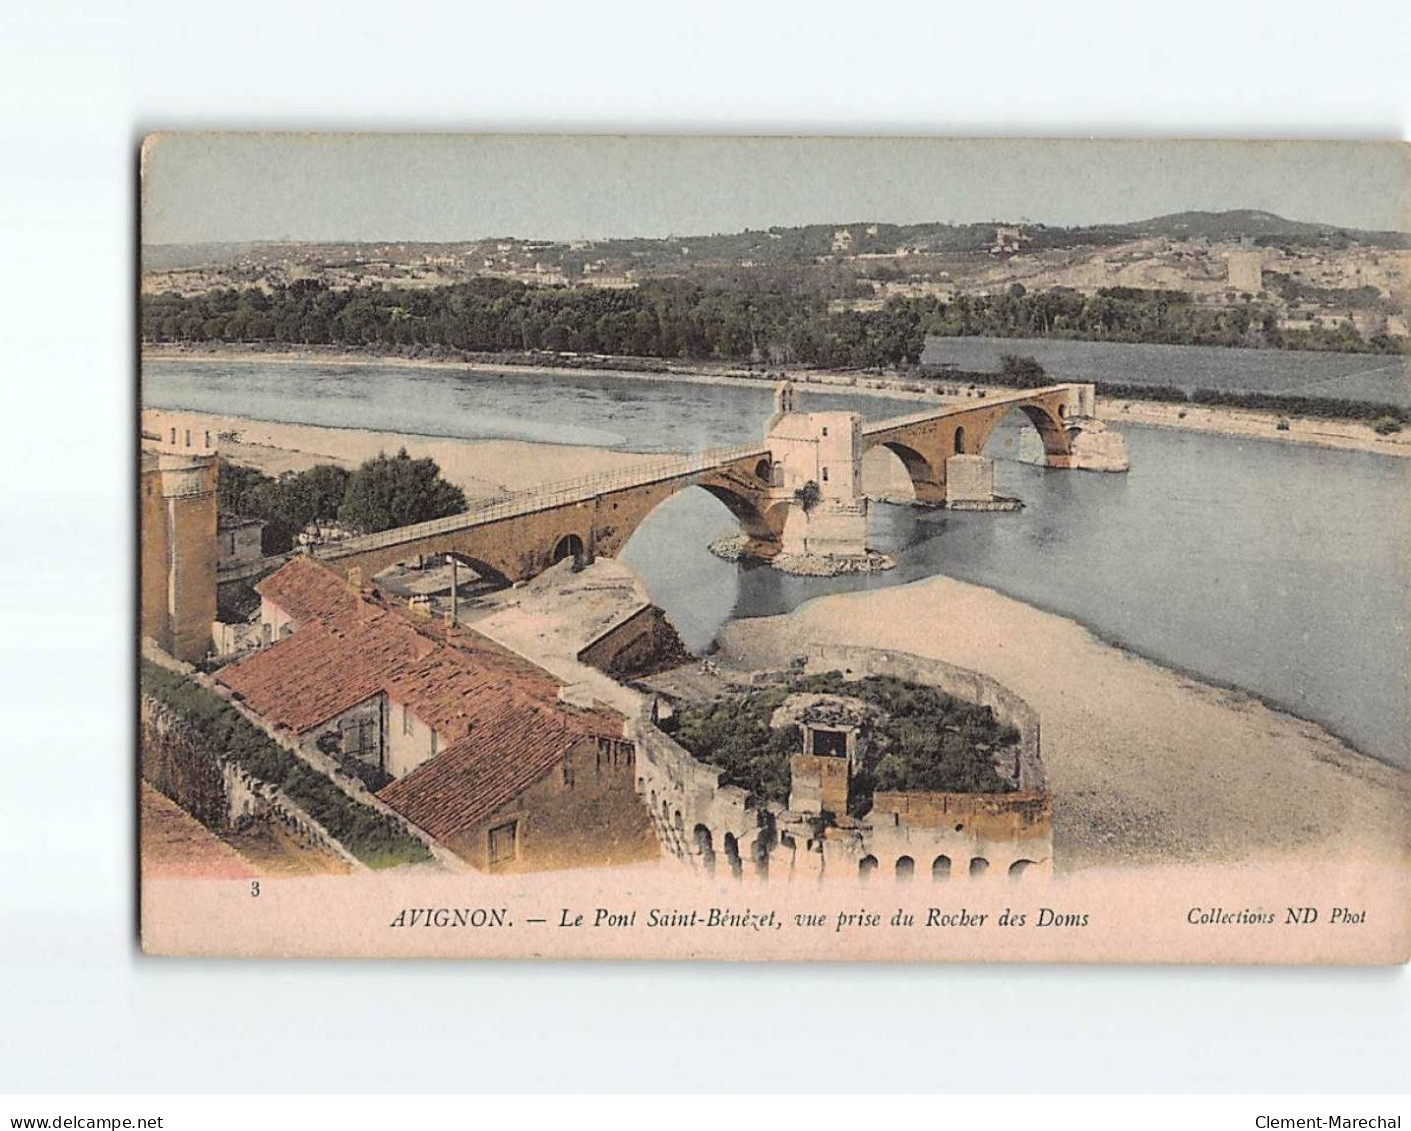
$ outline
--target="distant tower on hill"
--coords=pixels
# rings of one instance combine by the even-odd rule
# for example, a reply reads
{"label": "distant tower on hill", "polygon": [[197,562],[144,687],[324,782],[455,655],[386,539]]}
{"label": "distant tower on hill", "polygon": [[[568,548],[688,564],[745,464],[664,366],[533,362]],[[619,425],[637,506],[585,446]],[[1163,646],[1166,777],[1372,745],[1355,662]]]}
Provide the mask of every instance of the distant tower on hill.
{"label": "distant tower on hill", "polygon": [[180,415],[144,414],[141,455],[140,502],[140,633],[179,659],[191,662],[202,660],[212,648],[212,623],[216,620],[217,522],[217,454],[212,435],[202,423]]}
{"label": "distant tower on hill", "polygon": [[1264,259],[1263,251],[1257,250],[1230,251],[1227,256],[1227,274],[1228,284],[1231,289],[1252,295],[1260,293],[1263,289],[1262,274]]}

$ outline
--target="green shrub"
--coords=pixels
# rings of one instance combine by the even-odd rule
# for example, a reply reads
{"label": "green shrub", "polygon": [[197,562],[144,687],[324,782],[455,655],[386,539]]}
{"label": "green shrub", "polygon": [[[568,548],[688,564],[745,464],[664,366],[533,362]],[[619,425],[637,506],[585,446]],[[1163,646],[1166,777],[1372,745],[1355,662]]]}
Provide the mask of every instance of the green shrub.
{"label": "green shrub", "polygon": [[850,807],[855,816],[870,810],[874,791],[1008,792],[1014,788],[995,771],[993,751],[1018,744],[1018,732],[999,723],[990,708],[962,701],[932,688],[881,675],[848,682],[839,671],[810,676],[794,676],[786,684],[678,709],[671,726],[675,739],[695,757],[724,771],[722,782],[743,788],[759,799],[786,804],[790,787],[789,757],[802,751],[802,735],[796,725],[772,730],[768,724],[775,710],[794,692],[844,695],[876,705],[884,712],[867,733],[861,764],[852,777]]}
{"label": "green shrub", "polygon": [[1399,433],[1403,430],[1403,422],[1390,415],[1383,415],[1374,420],[1371,426],[1378,435],[1389,435]]}

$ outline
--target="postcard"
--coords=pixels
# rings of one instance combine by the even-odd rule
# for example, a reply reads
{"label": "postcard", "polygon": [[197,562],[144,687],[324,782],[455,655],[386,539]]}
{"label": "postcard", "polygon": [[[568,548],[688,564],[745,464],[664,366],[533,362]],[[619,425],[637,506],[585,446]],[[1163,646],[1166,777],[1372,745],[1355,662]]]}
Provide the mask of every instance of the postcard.
{"label": "postcard", "polygon": [[166,133],[141,144],[137,693],[142,947],[151,955],[901,961],[1405,963],[1411,950],[1411,147],[1398,143]]}

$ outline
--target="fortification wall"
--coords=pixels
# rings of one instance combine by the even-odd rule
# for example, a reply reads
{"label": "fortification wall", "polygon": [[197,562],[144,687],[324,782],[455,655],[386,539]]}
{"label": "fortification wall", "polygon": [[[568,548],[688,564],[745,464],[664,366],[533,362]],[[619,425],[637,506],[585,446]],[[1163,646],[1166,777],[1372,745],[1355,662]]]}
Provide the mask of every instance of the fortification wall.
{"label": "fortification wall", "polygon": [[870,675],[887,676],[933,687],[956,698],[990,708],[1001,723],[1014,728],[1020,734],[1014,776],[1021,792],[1041,793],[1047,787],[1040,755],[1040,724],[1038,715],[1024,700],[995,680],[981,673],[944,662],[907,653],[835,644],[817,644],[809,646],[805,671],[812,674],[838,670],[848,679],[860,679]]}
{"label": "fortification wall", "polygon": [[231,760],[214,755],[190,734],[187,726],[177,713],[154,699],[142,695],[140,702],[143,778],[213,832],[230,831],[251,820],[276,819],[301,840],[332,855],[359,871],[367,870],[323,825],[272,783],[261,780]]}
{"label": "fortification wall", "polygon": [[753,806],[743,789],[720,785],[721,771],[700,762],[644,716],[629,726],[638,751],[637,788],[649,808],[666,851],[696,867],[719,875],[724,860],[732,874],[780,879],[829,877],[940,881],[1052,874],[1052,798],[1044,783],[1038,714],[1013,692],[981,673],[910,654],[830,644],[813,648],[805,669],[811,673],[838,671],[851,680],[879,674],[934,687],[954,697],[989,707],[999,721],[1020,734],[1013,772],[1020,789],[1008,793],[878,792],[871,811],[860,820],[826,826],[809,813],[795,813],[775,805]]}
{"label": "fortification wall", "polygon": [[697,760],[645,716],[628,722],[628,735],[636,746],[636,789],[646,805],[665,851],[694,867],[713,874],[719,862],[733,874],[759,873],[772,841],[772,815],[753,806],[745,789],[720,783],[722,772]]}

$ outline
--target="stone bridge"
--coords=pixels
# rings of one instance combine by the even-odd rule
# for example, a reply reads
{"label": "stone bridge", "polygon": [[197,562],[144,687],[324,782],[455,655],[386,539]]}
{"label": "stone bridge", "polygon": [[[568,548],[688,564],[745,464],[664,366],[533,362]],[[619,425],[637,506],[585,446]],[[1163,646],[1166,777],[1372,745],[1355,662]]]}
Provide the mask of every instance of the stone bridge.
{"label": "stone bridge", "polygon": [[[528,579],[566,557],[616,556],[639,525],[658,504],[687,487],[700,486],[724,503],[748,535],[765,545],[778,541],[789,503],[771,484],[767,447],[745,446],[653,460],[611,472],[548,484],[455,515],[317,547],[312,553],[346,575],[357,569],[365,579],[397,563],[425,555],[452,553],[487,578],[510,582]],[[281,556],[257,560],[219,573],[221,585],[255,578],[288,558]]]}
{"label": "stone bridge", "polygon": [[1033,424],[1043,442],[1046,466],[1066,469],[1073,466],[1070,424],[1095,414],[1093,386],[1084,384],[1063,384],[1035,390],[986,397],[980,405],[953,405],[931,408],[903,417],[863,425],[864,448],[884,447],[900,458],[911,480],[919,503],[940,504],[946,501],[946,461],[956,455],[980,455],[993,429],[1007,413],[1016,408]]}
{"label": "stone bridge", "polygon": [[[616,556],[656,505],[687,487],[700,486],[725,504],[763,557],[777,550],[794,500],[794,482],[781,476],[779,457],[766,443],[660,458],[611,472],[542,486],[450,516],[317,547],[312,553],[344,574],[368,578],[397,563],[425,555],[454,554],[486,578],[508,582],[526,580],[566,557]],[[885,447],[900,457],[914,484],[918,503],[943,503],[946,498],[946,460],[957,454],[979,454],[992,430],[1007,412],[1018,407],[1035,426],[1043,440],[1049,467],[1072,467],[1068,421],[1093,415],[1092,385],[1069,384],[985,398],[980,404],[934,406],[910,415],[864,425],[860,432],[862,448]],[[219,572],[221,585],[254,579],[287,559],[282,555],[247,563]]]}

